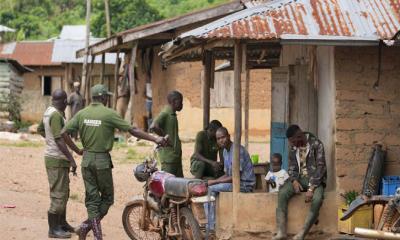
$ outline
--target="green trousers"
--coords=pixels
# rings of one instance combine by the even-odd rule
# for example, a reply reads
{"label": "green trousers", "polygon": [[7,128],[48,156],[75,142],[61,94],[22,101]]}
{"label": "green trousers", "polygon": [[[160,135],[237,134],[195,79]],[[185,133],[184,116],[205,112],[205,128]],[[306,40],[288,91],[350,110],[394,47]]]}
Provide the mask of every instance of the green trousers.
{"label": "green trousers", "polygon": [[112,171],[112,167],[111,156],[107,153],[99,153],[85,152],[83,157],[82,166],[82,176],[84,181],[85,189],[85,203],[87,210],[89,219],[92,219],[100,217],[104,217],[107,213],[110,207],[114,202],[114,193]]}
{"label": "green trousers", "polygon": [[204,178],[211,179],[211,178],[215,179],[219,177],[223,175],[223,171],[222,174],[219,172],[215,172],[213,168],[210,164],[207,163],[196,159],[192,159],[191,164],[190,170],[193,176],[198,179],[202,179]]}
{"label": "green trousers", "polygon": [[70,190],[69,187],[70,180],[69,177],[69,167],[47,167],[46,169],[47,173],[50,190],[50,205],[49,212],[53,214],[63,214],[66,208],[69,197]]}
{"label": "green trousers", "polygon": [[[277,210],[287,214],[288,204],[289,201],[291,197],[295,195],[295,191],[291,182],[287,181],[279,190],[278,197],[278,205]],[[311,203],[310,209],[310,213],[315,214],[313,215],[318,216],[320,208],[322,204],[324,197],[324,187],[321,185],[315,189]],[[307,178],[302,177],[299,181],[305,191],[308,189],[309,179]]]}
{"label": "green trousers", "polygon": [[182,164],[178,163],[177,164],[173,163],[161,163],[161,170],[172,174],[176,176],[177,177],[184,177],[183,174]]}

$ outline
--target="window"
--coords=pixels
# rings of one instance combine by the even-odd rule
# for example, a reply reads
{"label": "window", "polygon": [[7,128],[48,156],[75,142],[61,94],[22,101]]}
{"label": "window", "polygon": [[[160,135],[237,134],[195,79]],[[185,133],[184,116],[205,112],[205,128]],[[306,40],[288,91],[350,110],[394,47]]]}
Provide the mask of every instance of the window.
{"label": "window", "polygon": [[211,89],[210,96],[210,104],[211,108],[229,108],[233,107],[234,103],[233,86],[233,71],[225,71],[223,72],[216,72],[215,74],[214,83],[214,87],[215,88]]}
{"label": "window", "polygon": [[41,83],[42,89],[42,95],[45,96],[51,96],[52,92],[57,89],[61,89],[61,77],[57,76],[42,76],[42,85]]}
{"label": "window", "polygon": [[50,76],[42,76],[42,95],[45,96],[51,96],[52,88],[52,77]]}

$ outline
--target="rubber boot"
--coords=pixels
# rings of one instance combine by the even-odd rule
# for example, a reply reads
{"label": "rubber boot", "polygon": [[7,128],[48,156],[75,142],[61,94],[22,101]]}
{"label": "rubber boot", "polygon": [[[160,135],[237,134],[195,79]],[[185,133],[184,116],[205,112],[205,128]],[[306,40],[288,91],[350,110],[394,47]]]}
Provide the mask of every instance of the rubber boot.
{"label": "rubber boot", "polygon": [[66,232],[61,228],[60,221],[60,215],[56,214],[51,214],[53,213],[48,212],[48,220],[49,228],[48,237],[51,238],[58,238],[62,239],[71,238],[71,233],[67,232]]}
{"label": "rubber boot", "polygon": [[66,232],[74,233],[75,232],[73,227],[70,225],[69,224],[66,219],[66,210],[64,210],[63,214],[60,215],[60,224],[63,230]]}
{"label": "rubber boot", "polygon": [[102,235],[101,222],[100,218],[95,218],[91,220],[90,219],[92,229],[93,231],[94,239],[97,240],[103,240]]}
{"label": "rubber boot", "polygon": [[301,231],[293,237],[293,240],[304,240],[305,237],[308,233],[313,225],[316,221],[318,217],[318,213],[310,212],[307,217],[305,221],[305,223]]}
{"label": "rubber boot", "polygon": [[90,220],[85,220],[85,221],[81,223],[78,227],[74,229],[74,232],[78,235],[79,239],[80,240],[86,240],[87,235],[91,229],[91,225]]}
{"label": "rubber boot", "polygon": [[287,238],[287,229],[286,231],[287,223],[287,217],[286,213],[281,210],[277,209],[276,210],[276,216],[277,234],[271,239],[274,240],[283,240]]}

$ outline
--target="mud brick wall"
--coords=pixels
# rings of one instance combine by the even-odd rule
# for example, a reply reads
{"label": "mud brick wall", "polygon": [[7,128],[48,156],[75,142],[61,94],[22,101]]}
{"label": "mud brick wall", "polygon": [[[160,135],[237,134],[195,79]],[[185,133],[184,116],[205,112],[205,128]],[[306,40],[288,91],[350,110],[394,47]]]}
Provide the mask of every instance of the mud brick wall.
{"label": "mud brick wall", "polygon": [[339,191],[356,189],[360,190],[365,175],[373,144],[378,143],[383,144],[387,151],[387,157],[385,167],[385,175],[400,175],[400,48],[386,47],[382,48],[381,76],[378,89],[373,87],[378,78],[378,47],[336,47],[335,52],[336,103],[336,162],[337,186]]}

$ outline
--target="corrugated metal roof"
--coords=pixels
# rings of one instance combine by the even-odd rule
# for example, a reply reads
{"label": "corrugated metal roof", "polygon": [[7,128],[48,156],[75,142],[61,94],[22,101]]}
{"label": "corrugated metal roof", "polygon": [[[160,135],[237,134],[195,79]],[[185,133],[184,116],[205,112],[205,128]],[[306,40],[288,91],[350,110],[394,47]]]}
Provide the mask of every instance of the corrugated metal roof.
{"label": "corrugated metal roof", "polygon": [[350,40],[354,39],[363,40],[381,39],[384,40],[392,39],[400,29],[400,0],[281,0],[267,3],[251,8],[243,10],[181,35],[180,38],[190,37],[201,38],[265,39],[281,39],[298,37],[298,39],[307,38],[314,38],[322,40],[328,40],[333,37],[337,40],[345,39]]}
{"label": "corrugated metal roof", "polygon": [[64,25],[61,32],[59,37],[60,39],[71,40],[85,40],[86,36],[86,26],[84,25]]}
{"label": "corrugated metal roof", "polygon": [[28,41],[24,42],[20,42],[14,43],[16,45],[10,44],[6,44],[0,45],[0,58],[8,58],[17,60],[20,63],[26,66],[49,66],[60,65],[60,62],[52,62],[51,59],[53,48],[53,42],[49,41]]}
{"label": "corrugated metal roof", "polygon": [[247,7],[245,8],[249,8],[257,6],[264,4],[268,2],[271,2],[275,0],[242,0],[241,2]]}
{"label": "corrugated metal roof", "polygon": [[0,26],[0,33],[3,32],[15,32],[15,30],[11,28],[1,25]]}
{"label": "corrugated metal roof", "polygon": [[[76,58],[76,51],[85,47],[85,40],[69,40],[57,39],[54,43],[54,47],[52,56],[51,60],[54,62],[71,63],[83,63],[83,58]],[[106,54],[105,63],[108,64],[115,64],[116,58],[116,54],[110,54]],[[89,44],[93,44],[102,40],[103,39],[91,39]],[[101,56],[97,56],[95,59],[95,63],[101,63]],[[91,58],[89,56],[89,62],[91,62]]]}
{"label": "corrugated metal roof", "polygon": [[14,68],[18,70],[21,73],[32,72],[33,70],[24,66],[17,61],[13,59],[4,58],[0,58],[0,62],[10,63],[10,64],[14,66]]}

